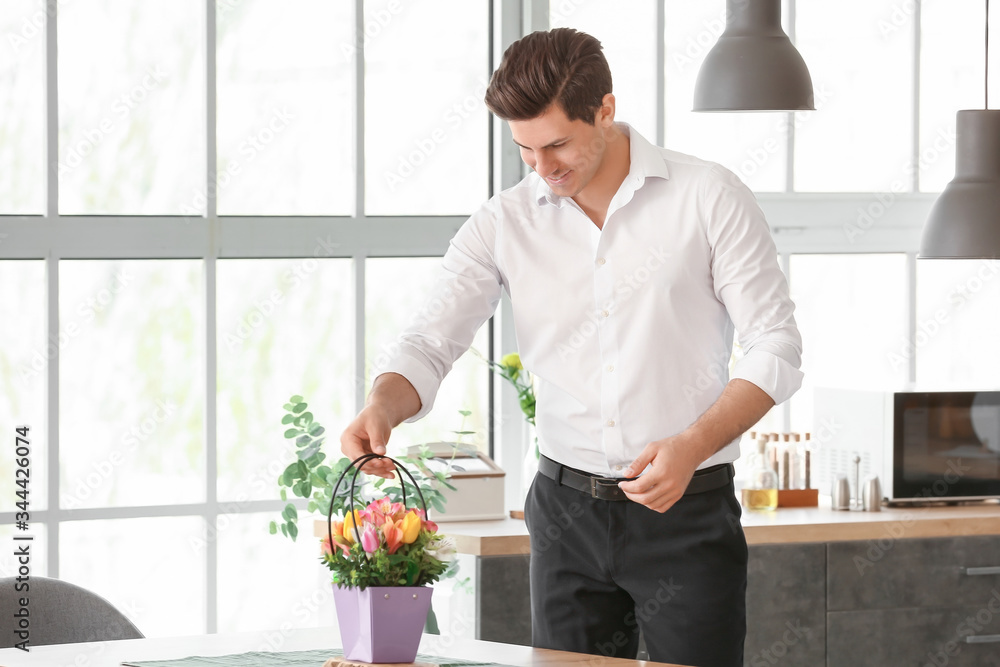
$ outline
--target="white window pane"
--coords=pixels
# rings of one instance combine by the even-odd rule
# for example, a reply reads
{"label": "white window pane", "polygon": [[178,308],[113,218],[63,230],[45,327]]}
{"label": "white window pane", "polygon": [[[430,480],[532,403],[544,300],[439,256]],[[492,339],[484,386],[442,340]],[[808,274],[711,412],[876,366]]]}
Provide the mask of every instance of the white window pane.
{"label": "white window pane", "polygon": [[[46,317],[45,262],[33,260],[0,260],[0,322],[5,323],[0,329],[0,422],[7,429],[28,425],[31,444],[29,491],[30,510],[47,509],[48,475],[46,400],[48,362],[58,353],[58,345],[47,344],[45,327]],[[15,486],[15,453],[12,445],[0,451],[0,496],[14,502]],[[2,435],[10,438],[13,446],[13,430]],[[2,511],[13,511],[11,506]]]}
{"label": "white window pane", "polygon": [[[17,530],[13,524],[0,524],[0,541],[6,545],[14,545],[14,547],[0,551],[0,577],[10,577],[24,575],[20,569],[23,565],[18,560],[14,552],[18,545],[28,545],[31,557],[29,565],[30,576],[48,576],[48,526],[33,521],[28,531]],[[31,536],[31,541],[15,541],[14,537],[24,537]]]}
{"label": "white window pane", "polygon": [[104,597],[126,615],[146,637],[160,637],[202,634],[206,631],[205,612],[206,591],[204,546],[206,538],[204,518],[196,517],[169,517],[66,522],[60,525],[60,578],[88,589]]}
{"label": "white window pane", "polygon": [[219,515],[217,528],[219,569],[218,573],[219,632],[239,632],[273,630],[288,624],[293,628],[327,626],[334,626],[335,620],[330,571],[320,563],[320,541],[313,536],[313,519],[302,514],[301,531],[297,541],[293,542],[279,533],[273,536],[268,533],[269,522],[278,518],[278,511],[270,514]]}
{"label": "white window pane", "polygon": [[795,190],[800,191],[909,191],[912,185],[913,79],[913,14],[902,8],[913,6],[896,0],[844,0],[840,2],[797,2],[797,45],[811,73],[819,111],[796,114],[800,126],[796,133],[795,156]]}
{"label": "white window pane", "polygon": [[[370,375],[372,365],[380,365],[380,359],[393,351],[395,340],[427,298],[440,270],[441,258],[387,258],[366,260],[366,353],[368,365],[366,375]],[[488,447],[488,369],[486,363],[469,351],[456,361],[451,372],[442,384],[431,413],[415,423],[405,423],[394,429],[390,445],[395,452],[410,445],[440,441],[457,441],[456,431],[474,431],[475,435],[462,436],[461,441],[479,447],[485,451]],[[487,321],[475,336],[472,346],[485,356],[488,352]],[[461,415],[460,410],[472,411],[468,418]],[[366,386],[370,386],[373,378],[367,377]]]}
{"label": "white window pane", "polygon": [[295,457],[294,443],[283,438],[282,407],[292,395],[303,395],[316,419],[328,429],[324,449],[330,457],[339,458],[339,433],[354,413],[354,376],[352,260],[306,258],[274,260],[219,260],[217,276],[218,446],[218,486],[220,499],[235,500],[278,498],[277,477]]}
{"label": "white window pane", "polygon": [[549,6],[551,27],[570,27],[587,33],[600,40],[613,76],[613,90],[616,100],[616,119],[628,123],[654,144],[656,137],[656,9],[654,0],[633,0],[625,12],[620,4],[589,0],[578,0],[574,2],[551,2]]}
{"label": "white window pane", "polygon": [[472,213],[488,196],[488,138],[489,116],[483,100],[489,80],[488,3],[484,0],[365,0],[366,121],[365,126],[365,208],[369,215],[439,215]]}
{"label": "white window pane", "polygon": [[204,190],[205,121],[204,110],[204,3],[197,0],[81,0],[59,5],[59,209],[65,214],[191,214],[186,208],[198,192]]}
{"label": "white window pane", "polygon": [[926,2],[921,7],[921,28],[920,153],[919,160],[921,191],[941,191],[954,176],[955,169],[956,116],[957,110],[983,108],[984,60],[984,42],[980,37],[984,28],[985,13],[983,0],[950,0],[946,2]]}
{"label": "white window pane", "polygon": [[922,260],[917,262],[917,330],[915,342],[918,384],[927,387],[950,387],[966,389],[997,388],[1000,371],[1000,261],[993,260],[952,260],[942,261]]}
{"label": "white window pane", "polygon": [[906,310],[907,296],[905,254],[874,255],[793,255],[790,264],[790,290],[796,309],[795,317],[803,339],[802,369],[805,375],[802,387],[792,399],[792,430],[813,431],[813,387],[897,388],[907,381],[908,364],[898,356],[906,344]]}
{"label": "white window pane", "polygon": [[182,503],[204,501],[205,487],[203,332],[203,263],[191,260],[144,260],[110,261],[73,260],[60,263],[60,330],[67,333],[60,354],[60,394],[61,470],[60,506],[65,508]]}
{"label": "white window pane", "polygon": [[354,144],[352,128],[354,112],[352,85],[354,62],[353,3],[318,0],[248,0],[238,3],[217,1],[218,64],[218,212],[223,215],[347,215],[353,211],[355,195],[353,164]]}
{"label": "white window pane", "polygon": [[5,0],[0,6],[0,35],[4,35],[3,56],[0,60],[0,136],[0,171],[4,176],[0,181],[0,214],[39,214],[44,211],[43,190],[44,168],[44,132],[45,128],[44,89],[45,3],[41,0]]}
{"label": "white window pane", "polygon": [[725,3],[693,0],[671,0],[665,4],[665,102],[666,116],[665,125],[666,147],[719,163],[736,173],[752,190],[760,192],[784,191],[786,182],[788,113],[696,113],[692,111],[696,78],[705,57],[717,41],[725,26]]}

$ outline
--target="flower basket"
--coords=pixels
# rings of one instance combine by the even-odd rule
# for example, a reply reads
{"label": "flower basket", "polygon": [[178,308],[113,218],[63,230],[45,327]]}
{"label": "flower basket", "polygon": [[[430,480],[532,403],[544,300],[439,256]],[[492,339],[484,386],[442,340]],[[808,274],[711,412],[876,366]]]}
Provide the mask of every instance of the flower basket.
{"label": "flower basket", "polygon": [[345,658],[350,660],[368,663],[410,663],[415,659],[425,621],[430,607],[432,588],[427,586],[413,587],[390,587],[342,588],[333,583],[333,591]]}
{"label": "flower basket", "polygon": [[[328,515],[324,560],[335,574],[333,590],[344,654],[348,660],[367,663],[408,663],[414,661],[430,606],[432,590],[427,584],[435,582],[446,567],[441,557],[446,551],[446,541],[438,535],[436,524],[426,520],[426,504],[419,487],[409,471],[392,458],[369,453],[356,459],[343,471],[334,489],[333,499],[348,472],[353,468],[348,508],[343,521],[334,522],[332,502]],[[402,502],[390,503],[385,497],[362,510],[355,509],[355,484],[363,463],[376,458],[386,458],[393,463],[402,483]],[[406,509],[406,486],[403,473],[409,478],[420,502],[420,509]]]}

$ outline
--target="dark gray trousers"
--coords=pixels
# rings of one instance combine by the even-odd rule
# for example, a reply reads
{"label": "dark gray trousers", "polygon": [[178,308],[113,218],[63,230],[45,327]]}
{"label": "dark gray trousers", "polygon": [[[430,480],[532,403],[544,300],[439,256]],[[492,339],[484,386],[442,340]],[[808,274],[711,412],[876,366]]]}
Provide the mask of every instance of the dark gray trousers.
{"label": "dark gray trousers", "polygon": [[747,571],[747,547],[740,521],[741,510],[731,486],[684,497],[663,515],[633,502],[598,500],[537,473],[525,502],[525,517],[531,540],[530,579],[533,646],[624,658],[636,657],[640,628],[651,660],[701,667],[742,667],[746,627],[745,595]]}

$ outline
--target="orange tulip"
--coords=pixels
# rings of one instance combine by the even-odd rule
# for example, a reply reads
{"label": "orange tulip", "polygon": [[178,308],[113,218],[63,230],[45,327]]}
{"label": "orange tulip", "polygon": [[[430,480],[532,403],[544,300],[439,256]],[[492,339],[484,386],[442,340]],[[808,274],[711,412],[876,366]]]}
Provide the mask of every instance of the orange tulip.
{"label": "orange tulip", "polygon": [[387,518],[382,527],[382,532],[385,538],[386,545],[388,549],[388,554],[394,554],[403,543],[403,531],[398,523],[394,523],[392,520]]}

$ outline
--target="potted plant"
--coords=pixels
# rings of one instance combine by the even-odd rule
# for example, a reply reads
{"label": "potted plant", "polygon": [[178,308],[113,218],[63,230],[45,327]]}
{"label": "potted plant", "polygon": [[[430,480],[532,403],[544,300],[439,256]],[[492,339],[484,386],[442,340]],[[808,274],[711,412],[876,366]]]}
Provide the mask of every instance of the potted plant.
{"label": "potted plant", "polygon": [[430,607],[433,584],[444,574],[455,550],[451,540],[439,534],[436,525],[427,519],[425,500],[412,475],[395,460],[386,456],[394,465],[400,478],[409,477],[420,503],[419,508],[407,508],[404,488],[403,501],[393,502],[385,496],[365,505],[355,502],[356,479],[365,461],[383,457],[374,453],[357,458],[341,474],[334,487],[333,498],[337,498],[339,487],[353,466],[346,511],[334,520],[332,502],[327,517],[328,536],[323,540],[323,562],[333,573],[333,591],[345,657],[350,660],[369,663],[408,663],[414,660],[427,613]]}
{"label": "potted plant", "polygon": [[[278,477],[281,499],[288,502],[281,512],[280,521],[270,521],[269,528],[270,534],[281,534],[296,542],[299,532],[299,514],[295,504],[289,501],[289,491],[293,497],[308,499],[307,511],[320,517],[326,509],[343,517],[350,502],[350,488],[336,488],[337,482],[351,466],[351,460],[343,456],[331,463],[322,449],[325,439],[325,428],[317,422],[303,397],[294,394],[284,406],[285,413],[280,422],[285,426],[284,437],[294,443],[297,457]],[[358,491],[362,499],[386,498],[392,503],[403,502],[406,497],[421,497],[437,511],[443,512],[446,500],[442,487],[455,491],[455,487],[448,482],[448,473],[443,471],[431,471],[426,462],[434,457],[425,447],[411,456],[402,456],[397,459],[407,464],[412,473],[408,478],[398,474],[396,480],[387,480],[380,477],[365,481]],[[434,634],[439,633],[436,616],[432,607],[426,613],[426,632]],[[444,576],[454,574],[449,569]]]}

